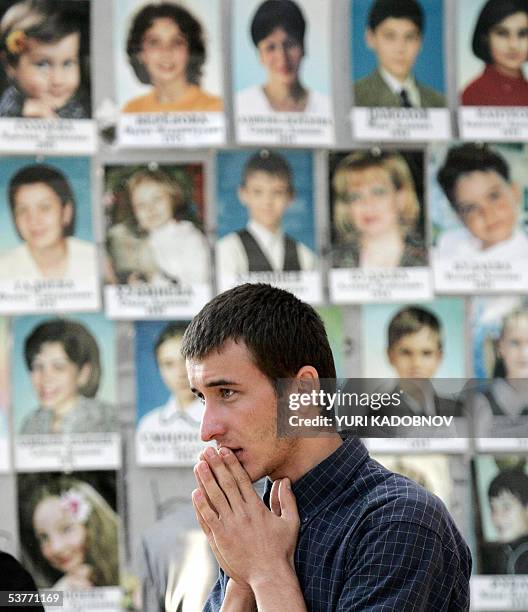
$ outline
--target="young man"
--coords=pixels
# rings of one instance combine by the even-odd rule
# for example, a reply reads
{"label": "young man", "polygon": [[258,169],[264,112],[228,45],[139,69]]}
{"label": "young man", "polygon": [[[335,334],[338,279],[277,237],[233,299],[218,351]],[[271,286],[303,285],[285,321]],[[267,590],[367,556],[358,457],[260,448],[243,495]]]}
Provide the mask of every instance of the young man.
{"label": "young man", "polygon": [[367,45],[377,55],[378,67],[374,72],[354,83],[354,104],[358,107],[443,107],[447,104],[442,94],[417,82],[412,73],[416,59],[421,49],[424,25],[424,18],[422,9],[416,0],[374,0],[369,15],[365,37]]}
{"label": "young man", "polygon": [[457,259],[467,261],[514,261],[520,257],[524,258],[528,257],[528,238],[519,225],[521,193],[519,187],[511,179],[509,166],[501,155],[485,146],[467,143],[450,149],[442,166],[438,172],[438,182],[463,225],[460,229],[448,230],[441,235],[435,250],[435,256],[442,259]]}
{"label": "young man", "polygon": [[315,269],[317,262],[315,254],[304,245],[285,234],[282,228],[282,219],[295,194],[291,167],[285,159],[276,153],[265,150],[251,156],[244,167],[242,181],[238,192],[239,200],[248,209],[249,221],[245,229],[228,234],[217,242],[217,267],[221,275],[228,277],[255,272],[306,271]]}
{"label": "young man", "polygon": [[[409,610],[428,612],[469,610],[470,552],[442,503],[413,482],[388,471],[371,459],[361,441],[354,437],[343,442],[338,434],[302,438],[277,436],[277,407],[282,379],[289,377],[293,390],[318,388],[319,379],[335,379],[335,368],[324,325],[314,310],[288,292],[262,284],[246,284],[220,294],[205,306],[186,330],[182,347],[193,392],[205,403],[201,431],[203,441],[215,440],[219,450],[208,448],[194,469],[199,486],[192,494],[198,520],[223,571],[204,609],[210,612],[220,610],[298,611]],[[263,502],[250,485],[264,475],[269,477]]]}

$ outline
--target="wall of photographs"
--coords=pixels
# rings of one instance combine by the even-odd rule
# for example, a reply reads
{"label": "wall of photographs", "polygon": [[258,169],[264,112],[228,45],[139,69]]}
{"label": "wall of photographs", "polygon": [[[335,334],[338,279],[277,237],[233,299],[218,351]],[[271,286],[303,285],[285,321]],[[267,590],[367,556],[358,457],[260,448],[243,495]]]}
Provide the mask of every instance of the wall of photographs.
{"label": "wall of photographs", "polygon": [[[256,0],[180,0],[164,5],[137,0],[54,0],[50,4],[0,0],[0,389],[0,547],[22,558],[41,586],[62,588],[71,609],[159,609],[160,603],[197,611],[217,572],[190,505],[201,408],[189,391],[178,348],[185,325],[214,294],[239,283],[265,281],[289,290],[319,308],[331,340],[340,376],[386,378],[389,390],[397,378],[433,378],[422,407],[408,406],[410,413],[467,415],[438,391],[442,381],[475,378],[473,438],[369,441],[371,452],[384,464],[419,481],[443,499],[472,547],[474,563],[472,604],[475,610],[527,609],[528,470],[523,418],[528,412],[528,83],[522,72],[528,59],[528,13],[501,11],[501,0],[422,0],[393,22],[370,0],[297,0],[272,6],[278,20],[269,24],[269,4]],[[65,554],[47,545],[53,531],[73,527],[78,535]]]}

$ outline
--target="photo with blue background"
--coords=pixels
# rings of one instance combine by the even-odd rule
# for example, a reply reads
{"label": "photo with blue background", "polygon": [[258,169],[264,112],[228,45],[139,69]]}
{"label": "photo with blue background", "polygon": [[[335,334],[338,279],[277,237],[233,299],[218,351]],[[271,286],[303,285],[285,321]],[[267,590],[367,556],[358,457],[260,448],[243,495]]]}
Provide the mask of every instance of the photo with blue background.
{"label": "photo with blue background", "polygon": [[[300,69],[300,80],[307,87],[327,96],[331,96],[331,83],[330,56],[331,52],[330,29],[330,9],[331,3],[324,0],[296,0],[296,4],[300,7],[306,20],[305,47],[305,52]],[[252,41],[250,29],[253,16],[258,7],[262,4],[262,0],[235,0],[233,7],[234,12],[232,43],[233,60],[232,64],[234,89],[237,92],[256,85],[263,85],[267,79],[267,73],[259,61],[258,51]]]}
{"label": "photo with blue background", "polygon": [[70,185],[74,195],[75,215],[75,226],[73,235],[77,238],[88,241],[93,242],[92,210],[91,199],[91,166],[89,158],[81,157],[47,157],[38,161],[35,157],[23,157],[3,158],[0,167],[0,253],[11,249],[20,245],[22,241],[18,235],[11,212],[9,201],[9,184],[13,176],[24,167],[40,163],[51,167],[61,172],[65,177]]}
{"label": "photo with blue background", "polygon": [[[172,324],[168,321],[137,321],[135,325],[135,355],[136,387],[136,418],[137,422],[148,412],[165,404],[168,400],[171,394],[161,377],[157,363],[155,348],[158,339],[167,326]],[[182,335],[188,323],[181,323]]]}
{"label": "photo with blue background", "polygon": [[[419,4],[423,8],[424,22],[422,48],[417,57],[413,72],[417,81],[438,91],[444,93],[445,89],[443,48],[443,9],[442,0],[420,0]],[[372,73],[378,66],[376,54],[366,45],[365,38],[369,12],[375,0],[351,0],[351,34],[352,38],[351,55],[352,79],[356,81]]]}
{"label": "photo with blue background", "polygon": [[[317,251],[315,231],[314,202],[313,154],[307,151],[275,150],[273,152],[282,156],[291,166],[293,178],[294,198],[284,215],[282,222],[283,230],[293,238],[301,242],[314,251]],[[256,150],[223,151],[219,152],[217,158],[217,210],[218,234],[220,238],[231,232],[243,229],[248,221],[248,215],[247,208],[239,201],[238,192],[241,184],[244,167],[250,157],[260,151]]]}
{"label": "photo with blue background", "polygon": [[421,307],[433,313],[439,320],[441,324],[441,340],[443,344],[443,358],[434,378],[461,378],[465,377],[464,302],[462,298],[439,298],[433,301],[413,304],[370,304],[362,308],[362,335],[361,342],[362,364],[362,376],[379,379],[386,378],[397,378],[396,372],[389,362],[387,357],[388,341],[388,326],[395,315],[404,308],[412,306]]}
{"label": "photo with blue background", "polygon": [[[39,401],[33,389],[30,373],[26,366],[24,354],[24,346],[26,339],[36,326],[46,321],[56,320],[58,318],[47,315],[17,317],[13,324],[12,381],[14,417],[14,425],[15,431],[19,431],[24,419],[32,412],[38,408]],[[99,349],[99,355],[101,366],[101,378],[96,398],[115,405],[117,401],[116,353],[114,323],[106,318],[101,314],[77,314],[63,318],[82,324],[90,332],[97,342]]]}

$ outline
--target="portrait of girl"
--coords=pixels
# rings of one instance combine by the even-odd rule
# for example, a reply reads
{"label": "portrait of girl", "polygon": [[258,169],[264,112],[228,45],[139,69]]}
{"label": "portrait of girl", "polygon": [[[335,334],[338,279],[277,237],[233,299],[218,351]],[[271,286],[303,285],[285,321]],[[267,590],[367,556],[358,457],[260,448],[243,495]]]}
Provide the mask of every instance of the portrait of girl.
{"label": "portrait of girl", "polygon": [[44,320],[32,328],[24,338],[23,347],[23,355],[34,395],[38,402],[38,407],[26,416],[20,428],[19,434],[55,434],[113,432],[119,430],[115,407],[97,397],[102,375],[101,358],[98,344],[93,335],[86,325],[77,321],[57,318]]}
{"label": "portrait of girl", "polygon": [[472,22],[473,3],[459,3],[459,21],[460,35],[468,38],[462,42],[461,53],[459,60],[459,70],[462,77],[461,81],[467,83],[461,93],[461,103],[465,106],[528,106],[528,84],[523,71],[524,66],[528,60],[528,3],[524,0],[488,0],[483,5],[476,19],[471,41],[471,49],[475,58],[484,64],[484,70],[475,78],[474,74],[466,81],[469,63],[474,68],[472,58],[468,58],[466,52],[470,35],[464,24]]}
{"label": "portrait of girl", "polygon": [[[335,164],[331,178],[332,188],[332,219],[333,229],[332,268],[387,268],[421,266],[428,265],[421,219],[421,208],[416,177],[421,177],[417,170],[419,161],[415,155],[388,151],[384,152],[364,150],[353,152],[344,157],[334,157]],[[409,165],[409,161],[416,166],[414,176]]]}
{"label": "portrait of girl", "polygon": [[[322,31],[316,31],[320,23],[308,23],[301,4],[292,0],[266,0],[254,7],[249,23],[245,24],[246,32],[248,27],[253,49],[256,54],[257,72],[264,72],[264,82],[240,89],[236,95],[236,105],[238,113],[250,111],[255,114],[267,114],[277,112],[299,112],[329,115],[331,111],[329,97],[307,86],[303,79],[303,63],[308,52],[307,36],[309,25],[314,32],[315,39],[321,44]],[[237,61],[241,78],[237,79],[242,83],[254,78],[253,61],[248,59],[249,48],[242,47],[242,42],[237,41],[240,56]],[[304,73],[311,79],[320,77],[319,73],[325,66],[324,50],[320,47],[317,52],[323,54],[318,57],[318,66],[308,70],[305,65]],[[245,12],[250,8],[240,4],[237,13]],[[320,11],[322,23],[324,18]]]}
{"label": "portrait of girl", "polygon": [[223,110],[222,98],[202,89],[204,67],[207,57],[206,40],[207,36],[203,25],[197,17],[182,4],[171,2],[158,2],[144,5],[137,10],[131,18],[126,44],[126,51],[129,63],[138,81],[142,84],[151,86],[147,92],[128,101],[123,108],[123,113],[182,112],[188,111],[199,112],[214,112]]}
{"label": "portrait of girl", "polygon": [[[472,324],[474,369],[476,376],[491,378],[489,383],[474,399],[473,409],[478,422],[479,431],[489,431],[500,424],[511,427],[511,431],[503,431],[504,436],[515,437],[521,436],[519,427],[523,426],[523,432],[528,430],[528,303],[518,298],[481,298],[472,302],[473,320]],[[494,417],[502,417],[497,423]]]}
{"label": "portrait of girl", "polygon": [[[79,472],[72,476],[60,473],[22,474],[18,476],[18,489],[20,520],[20,533],[24,556],[32,569],[39,586],[65,591],[90,589],[94,587],[106,587],[119,585],[118,545],[118,533],[119,519],[111,504],[85,478],[85,473]],[[115,473],[93,473],[106,487],[106,495],[111,498],[115,508]]]}
{"label": "portrait of girl", "polygon": [[[210,261],[207,239],[199,227],[199,215],[189,193],[191,175],[174,168],[158,168],[152,169],[143,167],[132,169],[116,167],[107,169],[107,196],[110,206],[106,244],[107,254],[106,279],[109,284],[179,284],[207,283],[209,279]],[[200,172],[194,177],[200,180]]]}
{"label": "portrait of girl", "polygon": [[[96,283],[97,273],[97,258],[95,246],[87,241],[74,236],[76,225],[76,197],[70,182],[58,167],[41,163],[19,166],[9,178],[6,177],[7,200],[10,208],[12,223],[23,243],[0,254],[0,280],[23,280],[48,279],[87,280]],[[71,164],[88,173],[88,166],[83,164],[83,160],[77,160]],[[90,221],[89,233],[91,233],[91,215],[84,210],[81,213],[83,221]],[[4,171],[8,170],[5,164]]]}
{"label": "portrait of girl", "polygon": [[23,0],[10,6],[4,13],[0,22],[0,55],[8,84],[0,99],[0,117],[21,117],[83,119],[90,117],[90,94],[88,62],[89,53],[88,44],[89,2],[72,2],[68,0]]}

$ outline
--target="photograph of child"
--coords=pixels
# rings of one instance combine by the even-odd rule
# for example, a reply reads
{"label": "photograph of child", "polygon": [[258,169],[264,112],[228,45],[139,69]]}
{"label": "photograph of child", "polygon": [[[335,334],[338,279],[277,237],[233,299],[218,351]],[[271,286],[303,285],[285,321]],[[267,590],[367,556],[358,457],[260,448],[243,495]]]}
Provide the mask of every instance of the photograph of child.
{"label": "photograph of child", "polygon": [[3,160],[0,176],[0,186],[8,203],[0,212],[1,241],[0,262],[0,281],[59,279],[82,282],[91,286],[96,290],[98,277],[96,248],[92,241],[92,228],[90,190],[90,161],[84,158],[48,158],[45,163],[28,163],[28,158],[13,158]]}
{"label": "photograph of child", "polygon": [[[403,391],[400,405],[375,410],[376,415],[423,416],[453,416],[457,417],[462,415],[461,404],[454,399],[442,397],[436,392],[432,379],[444,376],[448,373],[453,377],[453,363],[449,362],[443,367],[447,350],[452,354],[458,351],[458,366],[462,366],[454,376],[463,377],[463,336],[458,339],[451,337],[456,329],[462,333],[463,327],[463,306],[455,301],[447,302],[438,301],[427,305],[411,305],[393,308],[382,305],[368,305],[363,308],[363,329],[371,333],[374,321],[386,321],[385,355],[393,377],[398,377],[393,389]],[[372,352],[377,349],[370,335],[365,331],[363,338],[364,362],[367,375],[372,375],[372,365],[377,361]],[[444,329],[443,320],[451,324],[448,330]],[[383,373],[379,372],[374,377],[381,378]]]}
{"label": "photograph of child", "polygon": [[[255,152],[220,152],[218,159],[218,221],[220,238],[216,247],[218,277],[232,278],[250,273],[263,272],[296,272],[313,271],[317,269],[318,259],[314,251],[315,235],[313,200],[313,177],[312,156],[309,152],[295,151],[282,152],[263,150]],[[238,225],[240,229],[232,231]]]}
{"label": "photograph of child", "polygon": [[[311,87],[312,77],[320,77],[321,66],[315,73],[306,65],[301,69],[306,62],[307,50],[315,47],[309,44],[309,26],[313,30],[317,29],[319,23],[308,23],[305,14],[309,7],[292,0],[266,0],[262,3],[251,0],[243,9],[244,15],[250,8],[255,9],[245,26],[249,31],[253,46],[252,50],[245,39],[238,41],[235,65],[244,63],[243,67],[238,65],[236,82],[240,84],[253,74],[250,79],[253,83],[255,74],[263,74],[265,82],[242,88],[236,87],[237,92],[235,101],[238,112],[251,109],[253,114],[267,114],[275,112],[301,112],[328,116],[330,112],[330,99],[322,91],[328,91],[329,84],[325,82],[320,92]],[[324,67],[324,48],[318,45],[317,59]],[[260,67],[255,71],[251,70],[256,50]],[[238,18],[234,27],[243,26],[242,15],[237,11]],[[315,33],[310,38],[321,37],[322,33]],[[302,83],[305,78],[308,84]],[[245,46],[245,54],[241,51]]]}
{"label": "photograph of child", "polygon": [[352,25],[353,102],[356,107],[368,107],[435,108],[447,106],[444,96],[442,2],[438,0],[429,1],[423,6],[416,0],[353,0],[352,5]]}
{"label": "photograph of child", "polygon": [[197,456],[204,446],[200,438],[200,427],[203,410],[202,402],[190,391],[185,362],[180,351],[182,339],[185,329],[185,324],[158,322],[135,322],[136,340],[136,390],[137,406],[136,457],[139,465],[194,465]]}
{"label": "photograph of child", "polygon": [[524,0],[482,0],[478,2],[457,2],[458,17],[458,80],[461,91],[460,98],[463,106],[528,106],[528,82],[525,77],[524,68],[528,59],[528,6]]}
{"label": "photograph of child", "polygon": [[435,262],[459,261],[481,263],[495,261],[513,262],[526,261],[528,257],[528,237],[522,225],[524,220],[521,206],[524,199],[525,181],[519,182],[513,176],[523,177],[526,153],[522,144],[515,147],[483,145],[467,143],[453,146],[447,150],[439,148],[437,157],[431,166],[438,182],[432,189],[433,217],[433,235],[437,238],[434,252]]}
{"label": "photograph of child", "polygon": [[115,383],[112,379],[115,366],[113,339],[113,324],[99,315],[79,315],[74,319],[24,317],[17,319],[14,326],[14,341],[12,381],[15,428],[19,435],[117,432],[119,428],[116,404]]}
{"label": "photograph of child", "polygon": [[491,379],[488,385],[471,396],[471,408],[473,412],[477,436],[511,437],[524,437],[528,430],[528,301],[519,297],[475,298],[471,304],[471,329],[473,348],[473,371],[474,377]]}
{"label": "photograph of child", "polygon": [[39,587],[62,591],[88,590],[97,587],[119,586],[119,562],[118,539],[119,520],[116,510],[116,472],[106,471],[102,472],[78,472],[68,475],[61,473],[18,474],[17,481],[20,524],[20,537],[24,561],[31,570]]}
{"label": "photograph of child", "polygon": [[200,164],[188,164],[177,166],[107,166],[105,175],[106,185],[105,197],[107,221],[106,249],[107,255],[105,283],[112,285],[122,284],[137,285],[141,284],[190,286],[209,282],[210,266],[209,244],[201,228],[204,214],[203,172]]}
{"label": "photograph of child", "polygon": [[479,521],[476,526],[480,565],[477,570],[482,574],[507,575],[523,575],[528,573],[528,475],[526,471],[526,459],[524,455],[477,455],[474,459],[474,474],[479,513]]}
{"label": "photograph of child", "polygon": [[[117,59],[118,75],[117,90],[123,113],[219,112],[224,109],[221,94],[221,62],[219,20],[219,6],[215,0],[170,1],[145,3],[137,0],[120,0],[114,4],[118,18],[118,52]],[[127,67],[123,53],[125,47],[128,60]]]}
{"label": "photograph of child", "polygon": [[332,242],[332,268],[387,268],[427,266],[427,253],[425,248],[423,198],[423,152],[403,151],[378,151],[362,150],[346,154],[338,153],[332,155],[330,159]]}
{"label": "photograph of child", "polygon": [[0,4],[0,54],[3,73],[0,77],[0,84],[4,88],[0,100],[0,117],[83,119],[90,117],[89,31],[90,15],[89,2],[65,0],[23,0],[18,2],[3,0]]}

